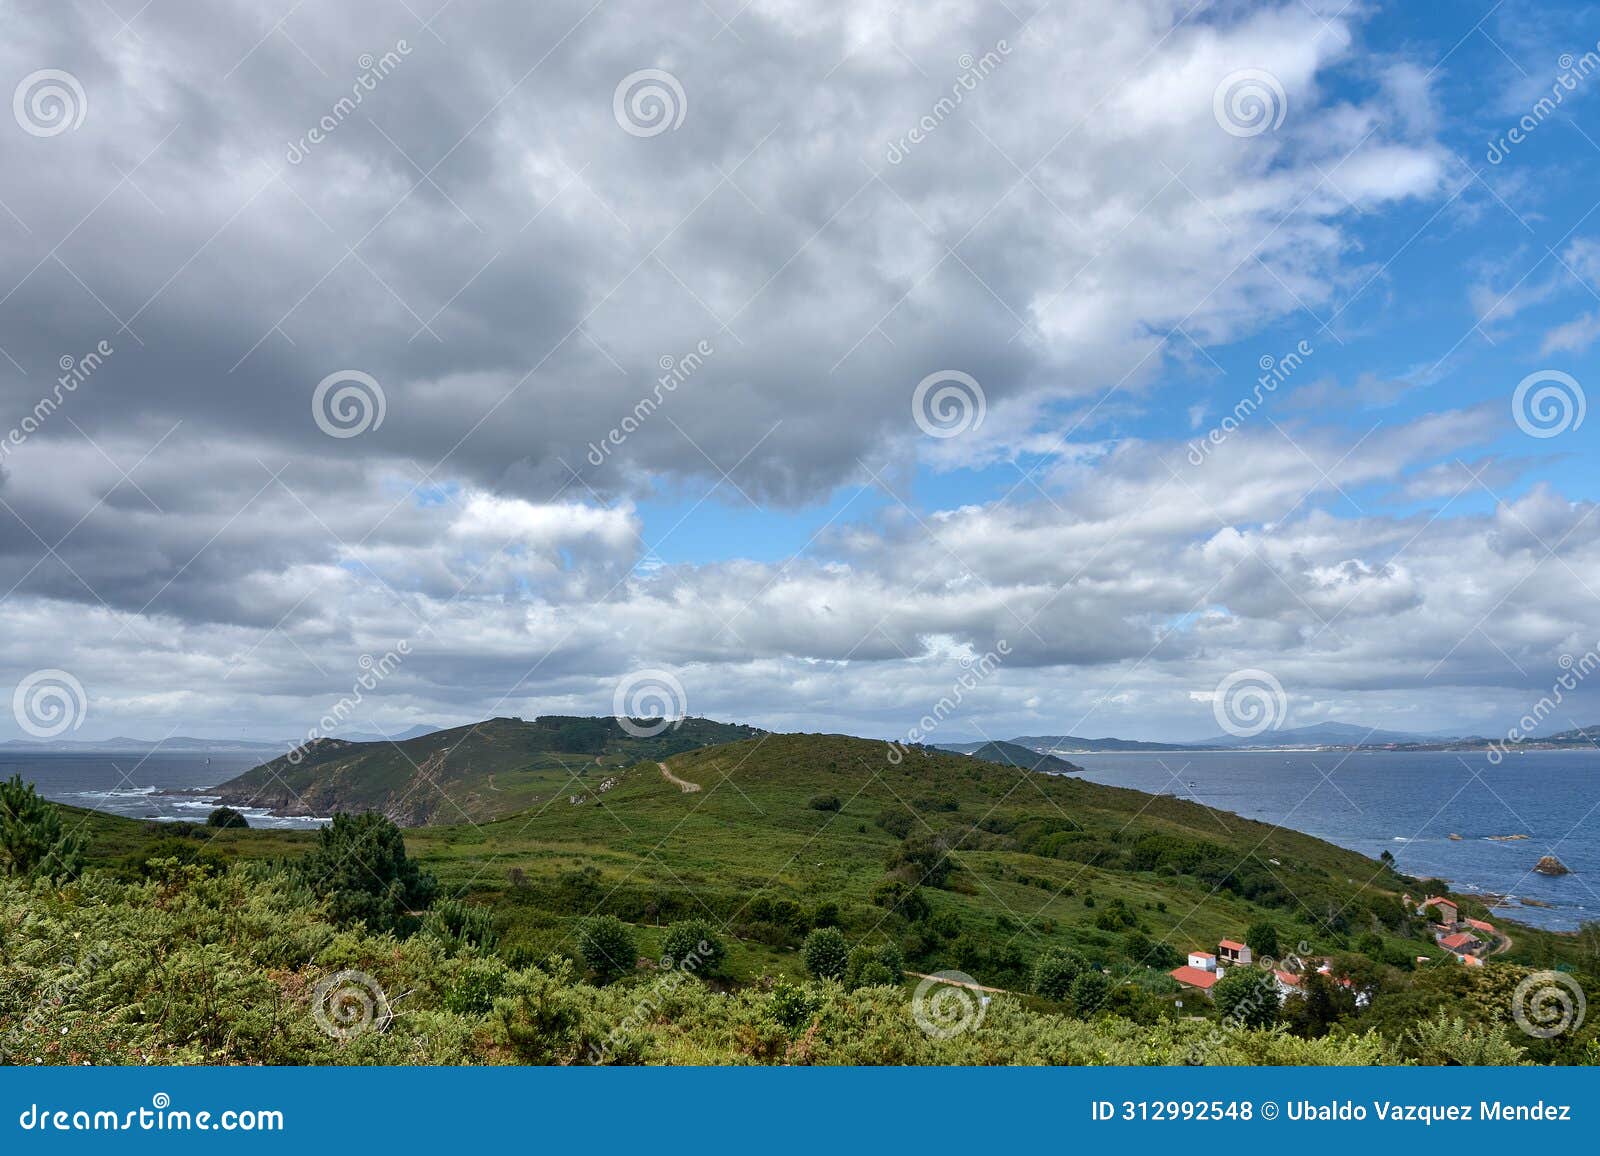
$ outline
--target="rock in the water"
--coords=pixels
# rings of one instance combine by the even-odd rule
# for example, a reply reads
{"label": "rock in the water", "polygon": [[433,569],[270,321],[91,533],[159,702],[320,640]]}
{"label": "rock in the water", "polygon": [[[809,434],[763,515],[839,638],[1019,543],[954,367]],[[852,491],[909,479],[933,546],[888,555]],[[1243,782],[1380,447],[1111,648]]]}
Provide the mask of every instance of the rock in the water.
{"label": "rock in the water", "polygon": [[1463,837],[1458,833],[1449,833],[1448,839],[1452,841],[1462,841]]}
{"label": "rock in the water", "polygon": [[1562,876],[1570,873],[1570,869],[1565,866],[1559,859],[1552,855],[1546,855],[1539,860],[1533,870],[1539,873],[1551,876]]}

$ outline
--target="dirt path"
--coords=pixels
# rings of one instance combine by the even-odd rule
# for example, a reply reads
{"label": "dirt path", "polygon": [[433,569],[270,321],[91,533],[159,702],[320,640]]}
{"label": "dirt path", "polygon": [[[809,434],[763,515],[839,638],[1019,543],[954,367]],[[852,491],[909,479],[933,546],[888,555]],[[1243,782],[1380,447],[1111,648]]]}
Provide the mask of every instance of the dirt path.
{"label": "dirt path", "polygon": [[[975,991],[999,994],[1017,994],[1006,989],[986,986],[975,983],[967,983],[939,978],[938,982]],[[904,973],[922,979],[935,979],[936,977],[923,973],[908,970]]]}
{"label": "dirt path", "polygon": [[665,762],[657,762],[664,777],[671,783],[677,786],[684,793],[695,793],[701,790],[700,785],[682,779],[669,770]]}

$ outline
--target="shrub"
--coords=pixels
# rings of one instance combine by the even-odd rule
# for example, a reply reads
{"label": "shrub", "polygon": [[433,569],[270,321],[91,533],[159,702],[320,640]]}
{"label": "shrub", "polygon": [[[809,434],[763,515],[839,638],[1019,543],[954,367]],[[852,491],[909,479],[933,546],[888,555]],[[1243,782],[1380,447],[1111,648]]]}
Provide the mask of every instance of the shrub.
{"label": "shrub", "polygon": [[64,831],[60,810],[36,794],[33,784],[24,784],[19,773],[0,785],[0,867],[8,876],[62,878],[76,875],[82,866],[85,838],[75,831]]}
{"label": "shrub", "polygon": [[918,887],[901,879],[891,877],[882,880],[874,886],[870,894],[871,901],[876,905],[896,912],[912,922],[918,922],[928,918],[931,908]]}
{"label": "shrub", "polygon": [[914,825],[913,816],[901,809],[885,809],[878,814],[874,821],[876,825],[895,837],[903,839],[909,835]]}
{"label": "shrub", "polygon": [[438,886],[433,876],[420,868],[416,860],[407,856],[401,831],[390,819],[378,814],[353,815],[341,813],[319,831],[317,845],[301,859],[297,872],[314,893],[330,901],[330,912],[336,923],[346,926],[360,921],[375,931],[411,932],[419,922],[412,913],[428,907]]}
{"label": "shrub", "polygon": [[1268,920],[1260,920],[1250,925],[1246,934],[1246,941],[1256,958],[1268,957],[1275,958],[1279,957],[1280,943],[1277,926]]}
{"label": "shrub", "polygon": [[850,951],[843,979],[844,986],[850,990],[862,987],[898,984],[903,978],[903,957],[898,947],[891,942],[877,947],[860,946]]}
{"label": "shrub", "polygon": [[1070,989],[1070,997],[1077,1015],[1086,1017],[1094,1014],[1103,1008],[1112,990],[1111,979],[1098,970],[1090,969],[1079,975],[1072,983]]}
{"label": "shrub", "polygon": [[439,940],[454,952],[469,944],[486,950],[493,949],[497,939],[493,926],[493,915],[489,909],[470,905],[454,899],[444,899],[435,904],[423,921],[421,932]]}
{"label": "shrub", "polygon": [[249,824],[244,814],[230,807],[220,806],[211,811],[207,818],[206,825],[213,828],[248,828]]}
{"label": "shrub", "polygon": [[1279,1018],[1280,1001],[1274,977],[1266,971],[1252,968],[1240,968],[1232,970],[1212,988],[1213,1000],[1224,1019],[1242,1027],[1263,1028],[1272,1026]]}
{"label": "shrub", "polygon": [[830,900],[818,903],[812,912],[809,922],[813,928],[829,926],[836,927],[840,925],[841,915],[839,904]]}
{"label": "shrub", "polygon": [[796,1031],[810,1019],[814,1009],[814,1002],[805,990],[785,979],[780,978],[774,986],[770,997],[769,1008],[774,1019],[787,1030],[792,1033]]}
{"label": "shrub", "polygon": [[1180,965],[1184,959],[1182,953],[1168,942],[1152,940],[1145,932],[1137,929],[1128,932],[1124,939],[1126,953],[1133,965],[1165,970],[1169,970]]}
{"label": "shrub", "polygon": [[1071,991],[1074,981],[1088,970],[1087,961],[1080,955],[1070,950],[1051,946],[1035,962],[1032,979],[1033,992],[1044,998],[1063,1002],[1071,997]]}
{"label": "shrub", "polygon": [[844,935],[835,927],[821,927],[810,932],[806,938],[802,950],[803,963],[808,973],[819,979],[842,979],[848,965],[849,950]]}
{"label": "shrub", "polygon": [[950,848],[942,837],[925,835],[906,839],[891,855],[888,862],[889,869],[912,883],[938,888],[945,884],[954,866]]}
{"label": "shrub", "polygon": [[842,808],[842,803],[837,795],[829,794],[819,794],[811,797],[808,801],[808,807],[815,810],[826,812],[839,812]]}
{"label": "shrub", "polygon": [[615,917],[607,915],[588,918],[580,922],[578,932],[578,950],[585,964],[593,974],[597,984],[604,985],[634,971],[637,963],[636,945],[631,929]]}
{"label": "shrub", "polygon": [[673,965],[692,973],[707,976],[722,976],[727,953],[725,945],[714,927],[706,920],[696,919],[671,924],[662,937],[663,954],[671,959]]}

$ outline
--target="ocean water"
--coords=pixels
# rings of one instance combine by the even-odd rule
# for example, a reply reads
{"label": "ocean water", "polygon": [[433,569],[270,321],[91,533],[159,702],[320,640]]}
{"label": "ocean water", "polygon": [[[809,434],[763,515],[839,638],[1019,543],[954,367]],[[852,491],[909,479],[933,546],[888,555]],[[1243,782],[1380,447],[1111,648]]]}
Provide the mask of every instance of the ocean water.
{"label": "ocean water", "polygon": [[[215,786],[261,763],[261,756],[248,754],[148,753],[104,754],[31,753],[0,754],[0,780],[19,773],[25,781],[33,782],[40,794],[55,801],[137,819],[203,822],[216,804],[216,797],[168,795],[163,791],[199,789]],[[254,828],[307,828],[321,825],[326,819],[277,817],[257,808],[240,808]]]}
{"label": "ocean water", "polygon": [[[1573,930],[1583,921],[1600,920],[1600,751],[1531,751],[1509,755],[1496,767],[1481,753],[1431,752],[1247,752],[1068,755],[1093,781],[1186,798],[1211,808],[1301,831],[1374,857],[1390,850],[1402,872],[1420,878],[1443,877],[1458,891],[1510,895],[1513,901],[1497,909],[1509,918],[1552,930]],[[1555,855],[1573,874],[1551,878],[1531,870],[1542,856]],[[1528,839],[1501,842],[1491,837],[1521,834]],[[1550,906],[1525,905],[1523,898]]]}

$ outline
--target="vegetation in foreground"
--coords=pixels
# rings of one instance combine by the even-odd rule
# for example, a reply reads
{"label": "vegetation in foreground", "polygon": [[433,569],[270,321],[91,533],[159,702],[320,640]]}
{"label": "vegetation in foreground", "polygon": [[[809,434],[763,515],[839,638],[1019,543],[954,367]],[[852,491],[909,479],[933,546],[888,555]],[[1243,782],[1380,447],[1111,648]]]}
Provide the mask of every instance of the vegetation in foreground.
{"label": "vegetation in foreground", "polygon": [[[76,840],[89,869],[53,867],[35,851],[7,852],[0,832],[0,868],[17,877],[0,891],[0,1038],[26,1024],[18,1058],[265,1062],[739,1062],[1358,1063],[1593,1062],[1595,1024],[1540,1040],[1511,1026],[1515,989],[1538,968],[1559,967],[1589,992],[1592,936],[1554,936],[1516,927],[1510,948],[1479,969],[1446,960],[1399,894],[1437,888],[1315,839],[1182,802],[920,750],[890,765],[876,744],[827,736],[772,736],[674,757],[669,778],[654,762],[613,773],[543,807],[491,824],[403,832],[376,815],[346,818],[318,833],[147,824],[25,803],[27,814],[61,816],[54,838]],[[1187,948],[1242,934],[1262,953],[1322,958],[1347,985],[1305,971],[1303,995],[1282,1003],[1232,976],[1207,1000],[1166,975]],[[919,974],[955,969],[996,990],[979,1024],[977,994],[947,987],[918,998]],[[967,1011],[947,1040],[940,1013]]]}
{"label": "vegetation in foreground", "polygon": [[737,987],[688,969],[634,968],[599,985],[581,977],[584,962],[558,957],[532,965],[509,962],[478,929],[452,929],[450,918],[428,919],[409,937],[337,925],[322,901],[292,872],[252,864],[218,874],[167,859],[143,882],[123,882],[96,870],[65,886],[39,880],[0,880],[0,1045],[8,1062],[59,1064],[503,1064],[1274,1064],[1517,1063],[1526,1057],[1503,1023],[1476,1023],[1440,1014],[1393,1038],[1374,1031],[1301,1039],[1282,1026],[1260,1029],[1151,1013],[1138,1018],[1001,994],[982,1010],[975,994],[947,989],[957,1008],[933,1009],[888,975],[880,959],[852,960],[856,976],[796,982],[775,978]]}

